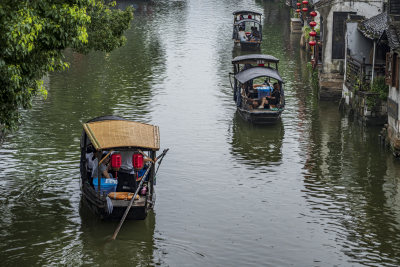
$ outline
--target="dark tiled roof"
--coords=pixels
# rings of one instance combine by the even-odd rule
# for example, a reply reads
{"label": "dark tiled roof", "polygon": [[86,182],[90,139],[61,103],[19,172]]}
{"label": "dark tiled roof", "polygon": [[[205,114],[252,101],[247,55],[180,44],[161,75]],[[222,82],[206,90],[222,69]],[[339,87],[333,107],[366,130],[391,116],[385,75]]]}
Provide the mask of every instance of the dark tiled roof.
{"label": "dark tiled roof", "polygon": [[312,2],[311,4],[317,7],[318,9],[318,7],[322,7],[330,5],[334,5],[335,4],[334,0],[313,0],[310,2]]}
{"label": "dark tiled roof", "polygon": [[379,39],[386,28],[387,30],[388,24],[388,17],[386,12],[379,14],[358,24],[358,30],[366,37],[370,39]]}
{"label": "dark tiled roof", "polygon": [[399,41],[400,33],[400,25],[396,24],[391,24],[386,31],[387,36],[389,45],[393,50],[399,49],[400,47],[400,39]]}

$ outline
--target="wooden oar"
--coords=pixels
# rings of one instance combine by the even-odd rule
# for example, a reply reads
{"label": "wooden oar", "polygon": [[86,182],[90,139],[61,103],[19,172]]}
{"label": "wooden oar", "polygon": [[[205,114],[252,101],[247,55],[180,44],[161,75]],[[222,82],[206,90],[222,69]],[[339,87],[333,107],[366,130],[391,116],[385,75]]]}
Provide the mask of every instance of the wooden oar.
{"label": "wooden oar", "polygon": [[[131,199],[129,204],[120,222],[111,239],[114,240],[115,240],[118,233],[122,225],[125,220],[128,213],[133,204],[136,197],[145,179],[143,178],[142,178],[136,190],[132,199]],[[150,165],[146,172],[143,176],[144,177],[146,177],[152,166],[152,163],[150,163]]]}

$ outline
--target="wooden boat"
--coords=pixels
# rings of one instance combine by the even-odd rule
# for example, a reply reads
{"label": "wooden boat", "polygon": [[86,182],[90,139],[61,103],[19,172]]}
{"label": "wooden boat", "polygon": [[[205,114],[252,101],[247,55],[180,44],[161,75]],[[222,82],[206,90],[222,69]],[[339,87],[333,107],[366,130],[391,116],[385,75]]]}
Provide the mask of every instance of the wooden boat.
{"label": "wooden boat", "polygon": [[[262,14],[254,11],[244,10],[234,11],[233,14],[234,19],[233,24],[233,33],[232,38],[234,41],[235,46],[239,44],[242,50],[256,50],[260,48],[262,41],[262,25],[261,20]],[[257,30],[257,34],[252,34],[255,33],[251,30],[254,26]],[[244,30],[245,38],[242,34],[242,39],[240,31]]]}
{"label": "wooden boat", "polygon": [[[154,189],[155,179],[155,167],[153,162],[157,162],[156,153],[159,149],[159,130],[158,126],[131,121],[115,116],[105,116],[95,118],[83,124],[83,130],[80,143],[81,155],[80,163],[81,181],[82,200],[93,212],[103,219],[120,219],[126,210],[135,191],[140,189],[141,194],[138,194],[127,214],[127,219],[145,219],[149,210],[154,206],[155,200],[155,193]],[[137,161],[132,163],[135,169],[124,176],[134,180],[130,180],[132,186],[122,185],[121,155],[134,155],[128,160]],[[111,162],[113,178],[101,178],[100,172],[93,174],[91,167],[102,164],[106,158],[111,158]],[[120,192],[115,192],[117,188],[122,188]],[[95,162],[91,165],[91,159]],[[145,159],[148,163],[144,164]]]}
{"label": "wooden boat", "polygon": [[[234,70],[233,75],[234,80],[233,85],[231,79],[231,83],[234,93],[234,100],[237,106],[238,113],[246,120],[255,124],[269,124],[276,123],[280,118],[285,107],[284,84],[283,80],[278,71],[278,67],[279,59],[276,58],[270,55],[258,54],[252,54],[235,57],[232,61]],[[271,85],[276,84],[280,87],[279,102],[266,108],[262,108],[254,107],[253,102],[255,101],[261,102],[261,92],[264,92],[264,97],[272,103],[271,98],[272,90]]]}

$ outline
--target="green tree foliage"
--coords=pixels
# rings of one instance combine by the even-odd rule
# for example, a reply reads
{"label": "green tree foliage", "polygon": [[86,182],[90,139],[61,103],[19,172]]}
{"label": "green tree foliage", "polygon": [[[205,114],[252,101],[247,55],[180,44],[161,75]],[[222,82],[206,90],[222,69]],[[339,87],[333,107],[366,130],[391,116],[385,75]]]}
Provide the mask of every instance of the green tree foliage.
{"label": "green tree foliage", "polygon": [[115,3],[105,4],[103,0],[0,0],[0,7],[0,124],[4,130],[11,130],[17,127],[20,114],[18,110],[30,108],[33,96],[40,94],[46,97],[47,93],[43,85],[42,77],[52,71],[63,70],[68,67],[68,63],[64,61],[62,51],[68,47],[82,53],[87,53],[92,50],[110,51],[123,45],[126,40],[122,33],[128,28],[133,17],[133,11],[131,7],[124,11],[111,8]]}

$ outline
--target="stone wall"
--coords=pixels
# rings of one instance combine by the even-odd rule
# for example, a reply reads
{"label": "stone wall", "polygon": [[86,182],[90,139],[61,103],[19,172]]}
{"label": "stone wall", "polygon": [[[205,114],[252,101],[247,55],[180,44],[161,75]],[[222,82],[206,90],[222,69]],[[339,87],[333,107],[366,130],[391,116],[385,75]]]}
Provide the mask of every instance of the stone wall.
{"label": "stone wall", "polygon": [[376,93],[361,91],[354,92],[348,89],[344,83],[343,88],[342,99],[340,104],[340,108],[348,113],[348,114],[353,115],[361,122],[366,125],[383,125],[387,123],[387,102],[380,99],[378,94]]}

